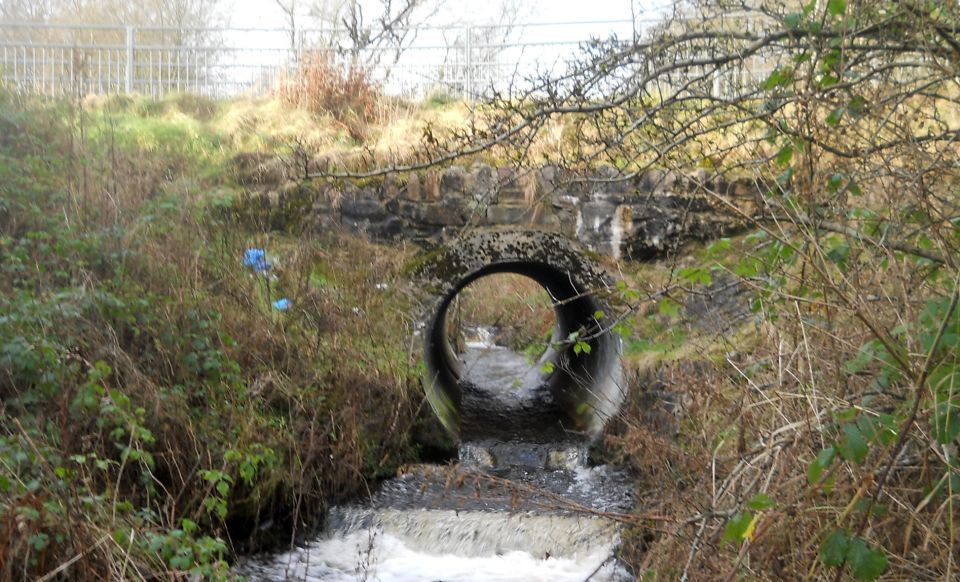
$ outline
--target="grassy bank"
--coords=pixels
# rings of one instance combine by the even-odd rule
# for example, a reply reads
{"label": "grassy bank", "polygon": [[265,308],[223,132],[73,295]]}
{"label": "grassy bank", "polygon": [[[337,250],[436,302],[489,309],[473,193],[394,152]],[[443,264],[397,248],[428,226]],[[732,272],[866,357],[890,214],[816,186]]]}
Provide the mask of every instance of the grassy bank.
{"label": "grassy bank", "polygon": [[[240,107],[185,96],[159,102],[114,98],[98,103],[34,102],[0,92],[0,471],[0,579],[33,579],[53,572],[70,579],[145,578],[183,573],[224,575],[230,553],[309,529],[328,503],[363,490],[367,483],[416,455],[409,438],[414,409],[421,404],[410,353],[409,302],[397,280],[405,253],[335,236],[276,236],[238,228],[224,209],[237,188],[224,162],[256,139],[272,140],[255,126],[233,132],[225,126]],[[270,268],[260,272],[243,263],[249,248],[265,249]]]}

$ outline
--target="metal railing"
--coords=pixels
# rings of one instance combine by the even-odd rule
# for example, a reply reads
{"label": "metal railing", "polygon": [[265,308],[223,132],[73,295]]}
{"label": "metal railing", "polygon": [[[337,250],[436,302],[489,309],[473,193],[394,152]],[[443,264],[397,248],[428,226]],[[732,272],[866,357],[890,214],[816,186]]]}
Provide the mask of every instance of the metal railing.
{"label": "metal railing", "polygon": [[[527,80],[540,73],[561,71],[592,36],[631,38],[660,23],[660,19],[640,20],[522,24],[507,26],[423,26],[404,31],[411,40],[400,50],[390,47],[372,47],[351,51],[343,30],[223,28],[183,29],[104,25],[0,24],[0,81],[16,90],[52,96],[122,93],[137,93],[158,97],[174,92],[188,92],[214,97],[261,96],[277,86],[278,80],[295,73],[297,64],[307,51],[327,52],[336,62],[359,62],[366,66],[372,79],[382,85],[386,93],[419,98],[436,92],[474,98],[522,87]],[[717,91],[722,90],[724,80],[717,78]]]}

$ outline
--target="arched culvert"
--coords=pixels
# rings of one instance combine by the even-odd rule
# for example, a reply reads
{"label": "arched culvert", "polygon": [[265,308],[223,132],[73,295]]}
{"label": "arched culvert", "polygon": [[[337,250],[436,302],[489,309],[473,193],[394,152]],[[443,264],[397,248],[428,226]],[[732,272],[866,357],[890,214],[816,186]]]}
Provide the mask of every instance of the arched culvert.
{"label": "arched culvert", "polygon": [[[592,437],[598,434],[607,420],[616,413],[624,397],[625,386],[621,364],[621,340],[615,333],[605,330],[606,318],[599,315],[610,313],[600,297],[609,282],[603,270],[575,243],[557,234],[537,231],[478,230],[451,241],[418,258],[414,272],[416,282],[429,296],[424,303],[421,329],[424,351],[424,383],[428,400],[446,430],[456,438],[460,437],[463,370],[447,336],[446,321],[451,302],[462,289],[478,278],[497,273],[513,273],[529,277],[541,285],[555,300],[556,329],[554,347],[547,350],[542,360],[552,362],[552,372],[544,374],[542,379],[567,418],[571,429]],[[565,340],[575,333],[590,345],[586,348]]]}

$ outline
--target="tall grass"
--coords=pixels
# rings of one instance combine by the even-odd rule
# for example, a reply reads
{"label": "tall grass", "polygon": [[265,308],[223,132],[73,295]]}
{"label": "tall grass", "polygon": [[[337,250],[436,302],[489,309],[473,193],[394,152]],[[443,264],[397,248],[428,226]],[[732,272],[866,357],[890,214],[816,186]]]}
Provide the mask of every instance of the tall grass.
{"label": "tall grass", "polygon": [[[337,237],[280,237],[241,228],[227,213],[211,211],[225,193],[238,188],[221,164],[233,154],[210,126],[182,113],[183,101],[147,103],[153,114],[134,103],[44,103],[0,94],[0,270],[0,579],[35,579],[46,575],[81,580],[227,575],[227,560],[235,550],[291,540],[293,533],[318,522],[327,503],[364,490],[367,481],[389,472],[414,454],[408,436],[418,398],[408,346],[407,298],[396,289],[404,253]],[[266,275],[244,268],[242,255],[248,247],[265,247],[274,266]],[[281,312],[272,303],[284,296],[293,306]]]}
{"label": "tall grass", "polygon": [[341,63],[331,51],[305,51],[295,67],[280,77],[275,90],[278,97],[287,104],[317,113],[328,113],[347,127],[352,137],[363,142],[369,132],[367,127],[375,118],[383,94],[371,78],[369,72],[356,62]]}

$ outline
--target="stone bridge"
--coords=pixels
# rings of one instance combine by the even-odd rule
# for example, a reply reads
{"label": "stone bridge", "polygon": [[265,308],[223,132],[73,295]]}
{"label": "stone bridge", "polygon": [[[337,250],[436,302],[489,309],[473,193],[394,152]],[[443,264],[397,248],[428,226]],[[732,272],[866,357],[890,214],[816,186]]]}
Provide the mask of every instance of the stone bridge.
{"label": "stone bridge", "polygon": [[702,241],[728,235],[742,226],[743,221],[729,210],[729,202],[749,214],[755,207],[757,187],[748,181],[708,175],[704,170],[686,175],[654,170],[625,180],[612,168],[600,168],[587,177],[553,167],[522,171],[476,164],[469,168],[453,166],[440,170],[394,174],[371,180],[294,180],[277,160],[242,157],[233,161],[238,180],[252,192],[237,207],[267,228],[282,229],[340,227],[381,241],[439,239],[445,235],[470,228],[492,226],[534,227],[564,235],[592,251],[621,260],[649,260],[691,241]]}
{"label": "stone bridge", "polygon": [[[602,290],[609,286],[603,270],[591,257],[599,253],[618,259],[650,260],[691,241],[708,240],[734,232],[744,223],[726,209],[731,204],[751,214],[756,190],[749,182],[709,178],[704,171],[686,176],[657,171],[621,180],[612,169],[601,169],[585,179],[552,167],[523,172],[477,164],[468,170],[455,165],[440,171],[391,175],[375,180],[289,180],[283,167],[263,160],[235,160],[238,179],[249,187],[252,195],[241,198],[232,210],[265,228],[291,230],[341,228],[382,241],[399,240],[430,241],[412,273],[424,295],[421,322],[424,346],[425,386],[429,401],[448,433],[458,438],[461,425],[463,371],[446,335],[447,310],[455,296],[474,279],[497,273],[515,273],[535,279],[555,300],[556,326],[554,340],[540,363],[551,362],[553,371],[541,378],[577,430],[594,436],[621,405],[625,386],[620,358],[620,340],[597,314],[613,313],[604,303]],[[574,331],[589,339],[590,350],[577,354],[565,341]]]}

